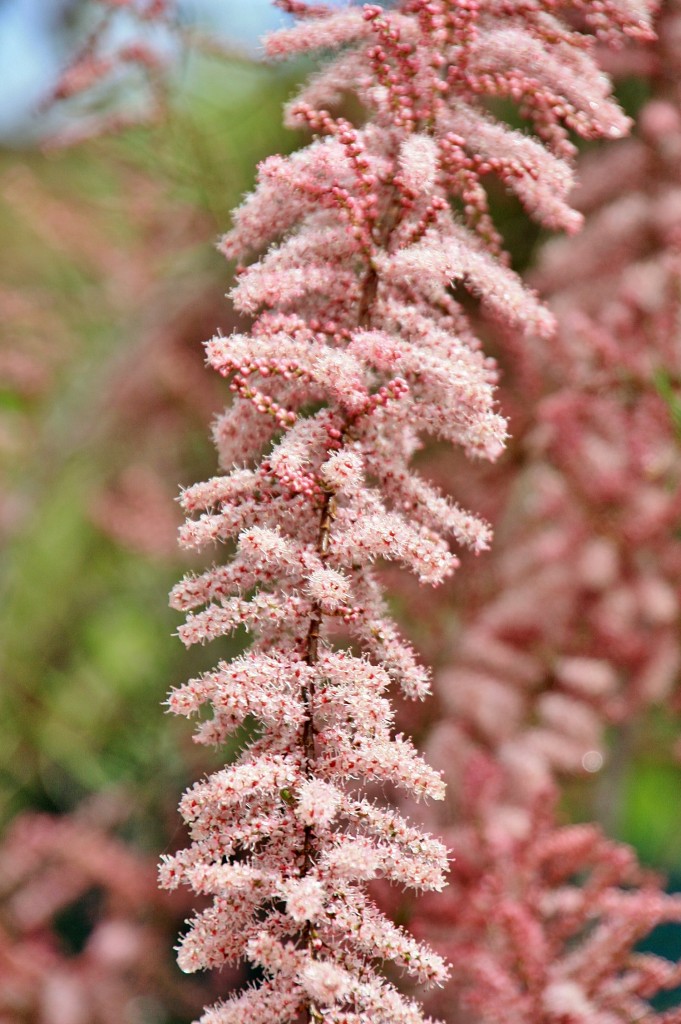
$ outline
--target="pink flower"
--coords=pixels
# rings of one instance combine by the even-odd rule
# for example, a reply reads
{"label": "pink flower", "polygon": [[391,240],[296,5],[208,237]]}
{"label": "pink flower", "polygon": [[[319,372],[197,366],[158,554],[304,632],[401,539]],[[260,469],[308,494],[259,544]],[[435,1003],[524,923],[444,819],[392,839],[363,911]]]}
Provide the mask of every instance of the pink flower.
{"label": "pink flower", "polygon": [[[207,344],[208,362],[228,380],[235,400],[216,425],[215,437],[226,476],[188,489],[183,499],[190,517],[180,536],[186,546],[236,543],[232,562],[187,579],[173,590],[172,604],[189,612],[179,636],[187,646],[245,629],[253,636],[249,652],[173,692],[169,706],[184,715],[211,704],[214,715],[199,726],[197,740],[218,744],[251,716],[260,729],[234,763],[194,786],[181,801],[193,844],[164,863],[164,884],[184,883],[215,898],[182,939],[179,960],[185,971],[217,966],[245,957],[262,971],[263,982],[208,1012],[204,1024],[262,1024],[324,1020],[331,1024],[424,1024],[423,1011],[382,976],[376,964],[388,960],[418,983],[443,984],[449,972],[442,958],[379,912],[363,883],[380,878],[419,890],[442,889],[448,864],[446,848],[395,811],[376,805],[362,793],[371,782],[424,801],[444,799],[444,781],[395,726],[386,691],[394,680],[411,699],[428,693],[429,674],[389,617],[374,567],[377,560],[398,562],[428,585],[442,583],[460,564],[450,541],[481,551],[490,543],[490,528],[427,481],[411,464],[424,436],[437,436],[476,458],[494,460],[505,447],[506,425],[495,404],[496,367],[483,353],[466,308],[473,302],[501,323],[550,334],[554,318],[508,267],[488,210],[484,179],[492,173],[513,184],[528,209],[548,224],[574,228],[579,220],[565,204],[571,183],[569,129],[590,137],[624,132],[627,124],[578,33],[559,22],[556,5],[404,0],[389,10],[373,4],[336,11],[285,0],[299,21],[268,40],[272,56],[343,47],[288,107],[288,121],[313,131],[314,141],[296,155],[264,161],[254,194],[246,199],[220,248],[237,259],[256,249],[265,255],[240,271],[231,294],[236,309],[255,318],[250,333],[215,337]],[[611,3],[583,13],[602,35],[645,34],[645,14]],[[508,96],[521,103],[540,141],[531,142],[487,114],[487,99]],[[368,114],[359,128],[327,111],[350,85],[359,89]],[[581,705],[569,706],[573,746],[593,737],[592,723]],[[535,747],[545,752],[558,710],[548,701]],[[520,936],[522,926],[509,903],[503,920]],[[528,963],[537,938],[528,925]],[[469,294],[468,302],[453,297],[452,285]]]}

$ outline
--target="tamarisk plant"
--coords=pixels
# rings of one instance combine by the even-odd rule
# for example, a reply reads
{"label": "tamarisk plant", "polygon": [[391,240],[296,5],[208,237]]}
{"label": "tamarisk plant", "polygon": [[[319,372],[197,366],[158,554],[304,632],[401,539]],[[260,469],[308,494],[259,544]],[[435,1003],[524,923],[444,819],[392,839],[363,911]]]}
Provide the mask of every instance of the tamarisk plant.
{"label": "tamarisk plant", "polygon": [[[572,182],[570,129],[588,137],[621,135],[628,125],[588,52],[589,37],[562,24],[556,0],[510,4],[502,0],[403,0],[388,11],[374,4],[337,10],[286,0],[279,5],[297,16],[296,25],[269,38],[270,56],[339,49],[286,109],[289,125],[311,129],[315,140],[289,158],[273,156],[260,165],[257,189],[245,200],[220,248],[237,260],[274,242],[259,260],[240,270],[231,298],[238,310],[255,318],[250,333],[208,341],[208,363],[229,380],[235,400],[214,426],[223,475],[185,490],[182,542],[189,547],[236,541],[232,559],[176,586],[172,605],[189,613],[179,634],[186,645],[218,638],[244,626],[254,637],[248,652],[171,692],[170,710],[189,716],[209,704],[214,714],[198,726],[197,741],[217,745],[248,719],[260,729],[235,762],[189,790],[180,805],[193,837],[191,847],[163,860],[161,883],[171,888],[183,883],[214,898],[180,942],[179,963],[186,972],[246,959],[256,971],[257,983],[205,1013],[204,1024],[367,1024],[417,1024],[425,1019],[419,1006],[379,972],[381,962],[391,962],[418,982],[443,983],[448,973],[442,959],[380,913],[364,886],[377,876],[416,889],[441,889],[448,864],[446,848],[377,798],[375,787],[397,788],[416,798],[443,798],[442,777],[425,764],[408,738],[394,733],[387,692],[394,683],[411,699],[428,694],[429,676],[389,616],[374,565],[377,558],[400,562],[424,583],[440,584],[458,565],[451,542],[481,551],[490,545],[490,527],[422,478],[409,464],[427,435],[459,445],[473,458],[495,459],[503,449],[506,425],[495,406],[496,365],[484,355],[455,283],[493,316],[548,337],[553,319],[510,269],[488,209],[484,179],[494,173],[546,227],[575,230],[580,218],[566,202]],[[571,5],[600,36],[646,35],[645,10],[606,1]],[[488,97],[509,97],[521,105],[536,136],[510,130],[487,112]],[[367,114],[357,126],[333,113],[345,93],[356,91]]]}

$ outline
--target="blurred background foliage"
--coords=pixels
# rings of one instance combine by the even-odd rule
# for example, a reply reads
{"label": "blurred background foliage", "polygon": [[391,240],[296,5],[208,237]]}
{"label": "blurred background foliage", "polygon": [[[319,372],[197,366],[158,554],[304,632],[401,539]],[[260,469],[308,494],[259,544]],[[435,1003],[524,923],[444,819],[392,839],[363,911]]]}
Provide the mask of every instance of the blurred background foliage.
{"label": "blurred background foliage", "polygon": [[214,653],[185,655],[172,633],[179,621],[164,605],[167,590],[188,565],[174,543],[180,515],[173,501],[179,487],[215,470],[207,430],[211,417],[224,403],[224,389],[204,371],[201,343],[219,327],[228,332],[235,325],[225,296],[230,270],[211,245],[229,222],[229,211],[251,184],[258,159],[296,143],[280,126],[280,106],[292,88],[291,78],[248,59],[216,60],[189,55],[165,120],[46,156],[39,148],[6,148],[0,155],[0,226],[5,254],[0,290],[3,325],[0,347],[0,535],[1,539],[0,670],[3,681],[0,720],[0,819],[6,822],[24,807],[68,811],[85,795],[114,785],[134,788],[136,813],[144,815],[138,839],[154,849],[159,802],[174,801],[182,786],[206,766],[191,744],[187,725],[164,717],[158,708],[170,685],[214,662]]}
{"label": "blurred background foliage", "polygon": [[[167,690],[236,650],[240,641],[187,653],[174,635],[180,617],[167,608],[167,592],[196,561],[177,549],[178,488],[215,472],[208,427],[225,400],[225,387],[204,369],[202,343],[220,327],[228,334],[236,324],[226,298],[231,270],[212,245],[229,223],[229,211],[252,184],[258,159],[297,144],[281,127],[280,106],[294,86],[290,74],[259,65],[246,50],[229,59],[186,53],[162,119],[68,149],[43,151],[32,130],[15,132],[0,152],[0,229],[4,252],[0,281],[0,900],[0,1020],[12,1022],[169,1024],[189,1019],[235,983],[233,974],[182,981],[171,950],[191,905],[187,898],[155,893],[157,853],[183,842],[175,805],[183,789],[230,754],[194,746],[189,723],[162,714]],[[65,60],[78,35],[74,9],[54,36],[54,48]],[[68,126],[70,117],[56,108],[56,122]],[[49,128],[54,109],[39,124]]]}

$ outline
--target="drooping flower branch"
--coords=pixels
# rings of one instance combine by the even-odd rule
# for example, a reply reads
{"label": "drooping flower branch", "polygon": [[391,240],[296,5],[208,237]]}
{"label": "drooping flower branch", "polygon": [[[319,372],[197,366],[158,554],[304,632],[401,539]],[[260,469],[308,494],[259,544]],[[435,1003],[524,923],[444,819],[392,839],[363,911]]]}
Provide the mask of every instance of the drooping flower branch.
{"label": "drooping flower branch", "polygon": [[[88,0],[83,6],[83,19],[89,31],[76,53],[72,55],[41,104],[42,112],[55,115],[79,103],[77,118],[54,118],[57,127],[48,124],[41,144],[47,151],[77,145],[94,138],[161,121],[169,114],[169,85],[178,52],[197,51],[244,65],[254,64],[253,58],[242,49],[189,27],[178,0]],[[117,102],[109,109],[103,100],[112,92],[117,92]]]}
{"label": "drooping flower branch", "polygon": [[[49,110],[58,102],[69,101],[126,79],[138,79],[142,85],[142,100],[106,113],[100,109],[86,116],[82,111],[75,124],[62,126],[44,140],[45,148],[59,148],[76,144],[93,137],[116,132],[160,118],[166,108],[168,59],[168,40],[178,31],[172,15],[176,6],[173,0],[94,0],[85,10],[85,16],[90,25],[89,33],[77,52],[70,59],[43,103],[44,110]],[[118,33],[119,25],[127,16],[128,32]],[[164,46],[159,44],[159,28],[166,37]]]}
{"label": "drooping flower branch", "polygon": [[[243,627],[254,635],[249,651],[171,693],[170,708],[188,716],[210,704],[214,716],[199,725],[198,741],[217,744],[247,721],[257,722],[257,735],[234,764],[193,787],[181,802],[193,845],[163,862],[162,883],[214,895],[212,907],[196,917],[181,943],[180,964],[189,971],[246,958],[260,974],[260,983],[206,1013],[205,1024],[325,1021],[329,1024],[419,1024],[422,1011],[379,972],[380,962],[391,961],[419,982],[444,982],[448,971],[442,959],[383,916],[365,892],[365,882],[381,877],[418,889],[441,889],[448,863],[444,846],[374,799],[373,785],[393,787],[417,798],[443,798],[443,782],[402,734],[395,735],[387,690],[395,683],[412,699],[428,693],[428,675],[388,614],[373,564],[377,558],[399,562],[425,583],[439,584],[457,567],[451,541],[482,551],[490,542],[490,527],[446,497],[409,465],[425,435],[452,441],[472,457],[495,458],[503,448],[506,424],[494,407],[495,365],[483,355],[463,306],[449,288],[460,284],[492,317],[548,335],[553,319],[506,265],[488,207],[484,179],[493,174],[516,193],[530,214],[549,226],[573,230],[580,220],[566,202],[571,185],[569,128],[589,137],[620,134],[628,127],[588,52],[588,38],[558,21],[558,4],[407,0],[388,12],[375,4],[335,11],[286,0],[279,5],[300,16],[297,25],[269,40],[272,56],[340,47],[340,53],[312,79],[288,108],[288,121],[312,129],[316,141],[290,158],[272,157],[261,165],[257,190],[242,205],[221,249],[237,259],[279,239],[257,262],[241,270],[231,297],[239,310],[255,317],[251,333],[208,342],[208,362],[229,380],[235,401],[216,424],[215,437],[225,475],[187,489],[182,500],[190,517],[181,536],[187,546],[236,541],[232,561],[186,579],[173,592],[174,606],[190,613],[179,633],[186,644],[211,640]],[[621,4],[573,4],[600,35],[647,34],[644,11]],[[521,105],[538,138],[512,131],[489,115],[488,97],[510,97]],[[348,90],[357,91],[368,113],[360,127],[331,112]]]}

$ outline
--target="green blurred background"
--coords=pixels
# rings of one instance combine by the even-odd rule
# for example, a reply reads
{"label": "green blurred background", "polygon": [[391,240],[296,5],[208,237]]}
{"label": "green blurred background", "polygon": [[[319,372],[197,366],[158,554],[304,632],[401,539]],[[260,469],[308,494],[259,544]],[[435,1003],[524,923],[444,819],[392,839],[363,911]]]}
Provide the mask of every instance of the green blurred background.
{"label": "green blurred background", "polygon": [[[15,947],[28,963],[58,945],[61,959],[49,967],[56,978],[76,969],[96,976],[101,967],[86,950],[98,921],[121,918],[156,930],[147,955],[158,960],[154,982],[125,967],[126,988],[118,993],[118,1021],[160,1024],[188,1019],[235,980],[181,982],[171,949],[190,903],[155,903],[154,866],[160,851],[181,845],[185,834],[175,807],[183,790],[226,756],[193,744],[191,723],[163,714],[167,691],[236,649],[239,640],[187,653],[174,634],[182,618],[167,608],[167,592],[182,574],[200,563],[177,549],[178,489],[216,471],[209,423],[226,401],[227,389],[204,368],[202,343],[220,327],[228,334],[236,324],[226,294],[232,270],[214,247],[241,195],[251,187],[258,159],[297,144],[281,127],[281,106],[294,84],[289,72],[263,67],[245,50],[226,60],[188,51],[170,86],[170,107],[160,120],[61,151],[15,137],[0,150],[0,324],[0,875],[0,977]],[[139,856],[147,887],[130,907],[124,886],[98,877],[95,859],[72,863],[53,837],[46,840],[30,879],[12,866],[30,846],[13,826],[35,811],[70,818],[122,842],[121,878],[125,848]],[[41,874],[48,879],[56,863],[67,883],[51,920],[27,926],[15,909]],[[25,993],[42,986],[46,973],[10,992],[17,969],[0,988],[1,1022],[52,1021]],[[46,112],[45,128],[77,122],[87,103]],[[95,97],[94,109],[129,99],[124,83]],[[65,55],[78,35],[78,20],[65,24],[58,45]],[[109,1020],[87,1004],[86,1024]]]}

